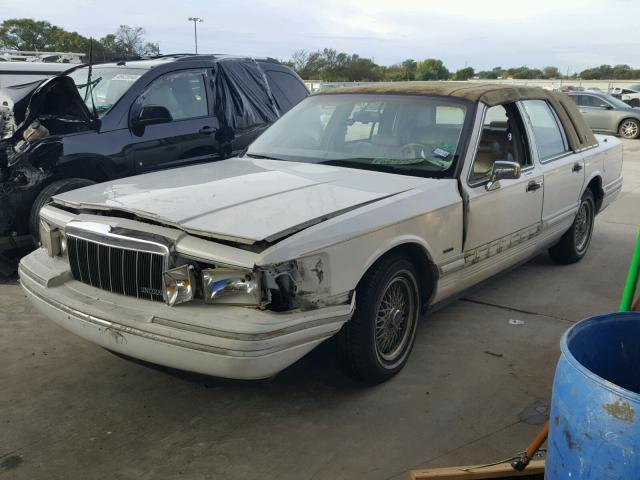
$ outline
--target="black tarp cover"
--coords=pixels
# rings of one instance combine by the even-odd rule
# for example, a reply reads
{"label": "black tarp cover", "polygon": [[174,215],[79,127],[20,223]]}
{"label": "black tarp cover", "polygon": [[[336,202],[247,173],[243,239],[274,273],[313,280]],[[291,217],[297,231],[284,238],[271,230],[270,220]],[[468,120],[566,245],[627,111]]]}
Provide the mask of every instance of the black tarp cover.
{"label": "black tarp cover", "polygon": [[216,62],[213,76],[215,96],[214,101],[214,111],[221,124],[221,133],[232,137],[236,131],[243,130],[262,125],[272,123],[279,118],[279,113],[264,72],[257,61],[238,61],[234,59],[223,59]]}

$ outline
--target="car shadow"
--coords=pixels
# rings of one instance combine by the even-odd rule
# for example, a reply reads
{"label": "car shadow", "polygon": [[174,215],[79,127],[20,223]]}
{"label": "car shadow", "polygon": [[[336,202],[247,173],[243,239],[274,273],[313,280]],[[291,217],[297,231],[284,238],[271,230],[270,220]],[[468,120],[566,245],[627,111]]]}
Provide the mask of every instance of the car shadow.
{"label": "car shadow", "polygon": [[339,367],[336,338],[332,337],[321,344],[295,363],[273,377],[255,380],[239,380],[210,376],[163,366],[130,357],[111,351],[114,355],[131,362],[163,373],[177,380],[208,389],[220,387],[236,387],[240,389],[254,387],[265,389],[286,387],[295,385],[301,388],[313,385],[339,390],[343,392],[351,390],[357,391],[362,388],[362,384],[348,377]]}

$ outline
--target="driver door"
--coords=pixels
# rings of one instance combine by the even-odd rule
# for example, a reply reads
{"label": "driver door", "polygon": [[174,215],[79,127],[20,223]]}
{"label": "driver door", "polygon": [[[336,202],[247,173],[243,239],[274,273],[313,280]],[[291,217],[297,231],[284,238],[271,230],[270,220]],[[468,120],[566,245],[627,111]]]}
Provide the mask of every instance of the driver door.
{"label": "driver door", "polygon": [[[491,275],[522,259],[535,250],[535,242],[528,241],[540,233],[543,202],[543,173],[534,163],[527,140],[522,117],[516,104],[492,106],[486,110],[478,144],[473,161],[462,184],[468,199],[468,214],[464,247],[465,267],[478,263],[482,278]],[[497,188],[489,189],[489,178],[494,162],[499,161],[519,162],[521,169],[520,178],[500,180]]]}

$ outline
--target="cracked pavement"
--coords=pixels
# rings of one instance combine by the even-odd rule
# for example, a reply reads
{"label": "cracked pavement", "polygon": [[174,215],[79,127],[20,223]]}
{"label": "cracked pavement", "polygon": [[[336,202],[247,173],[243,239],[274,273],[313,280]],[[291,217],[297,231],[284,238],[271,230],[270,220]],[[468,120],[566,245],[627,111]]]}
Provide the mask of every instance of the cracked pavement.
{"label": "cracked pavement", "polygon": [[622,196],[597,219],[589,255],[579,265],[557,266],[545,254],[492,280],[423,319],[408,366],[395,379],[374,388],[361,388],[340,374],[333,359],[334,344],[328,342],[274,379],[257,382],[235,382],[164,370],[128,362],[64,331],[35,312],[14,280],[0,285],[0,379],[0,479],[241,479],[252,477],[267,479],[406,479],[411,468],[482,463],[503,459],[525,448],[538,429],[550,391],[562,333],[573,323],[588,316],[617,309],[640,217],[640,141],[625,141],[625,183]]}

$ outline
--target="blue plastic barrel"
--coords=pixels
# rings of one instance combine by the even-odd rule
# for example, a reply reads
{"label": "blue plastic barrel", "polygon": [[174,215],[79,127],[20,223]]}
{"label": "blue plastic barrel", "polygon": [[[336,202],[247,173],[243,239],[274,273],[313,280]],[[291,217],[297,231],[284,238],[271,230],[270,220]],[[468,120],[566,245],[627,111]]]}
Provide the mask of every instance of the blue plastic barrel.
{"label": "blue plastic barrel", "polygon": [[553,480],[568,479],[575,480],[640,479],[640,312],[625,312],[592,317],[577,323],[566,332],[561,341],[561,356],[557,366],[553,388],[545,478]]}

